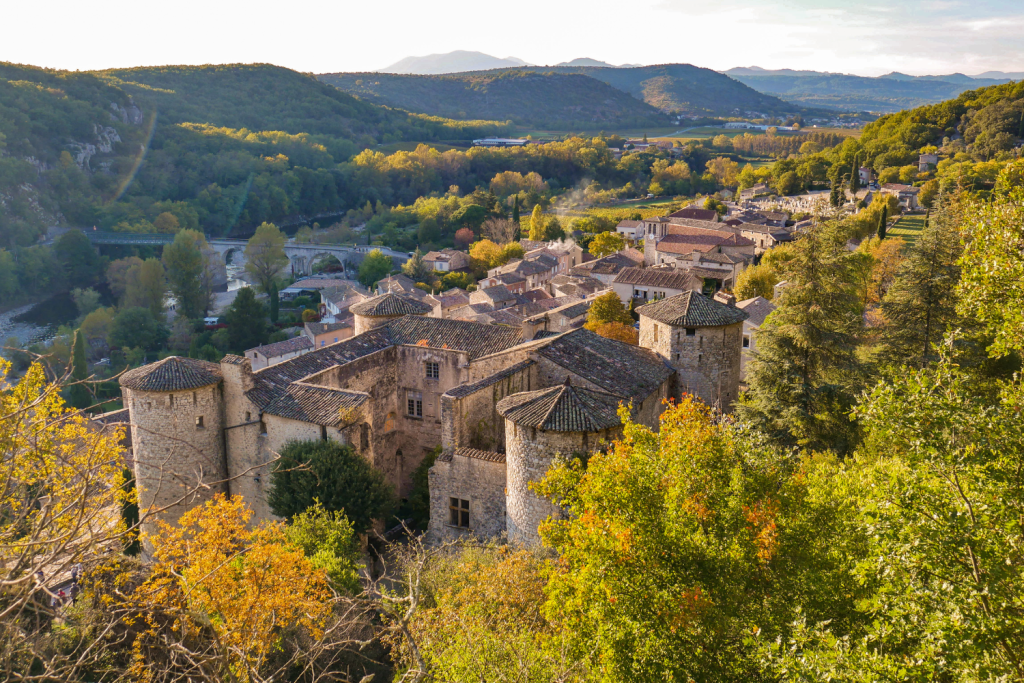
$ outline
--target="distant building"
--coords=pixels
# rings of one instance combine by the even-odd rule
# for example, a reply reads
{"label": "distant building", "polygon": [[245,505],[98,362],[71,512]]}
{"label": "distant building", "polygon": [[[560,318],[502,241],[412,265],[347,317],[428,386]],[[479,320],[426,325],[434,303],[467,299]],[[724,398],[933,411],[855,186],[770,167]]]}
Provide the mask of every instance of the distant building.
{"label": "distant building", "polygon": [[705,221],[716,222],[719,220],[719,214],[714,209],[707,209],[691,205],[668,215],[667,218],[688,218]]}
{"label": "distant building", "polygon": [[612,284],[612,288],[625,305],[633,298],[639,304],[670,297],[689,291],[701,291],[703,287],[703,280],[684,269],[667,267],[655,267],[651,268],[626,268],[619,273]]}
{"label": "distant building", "polygon": [[746,382],[746,366],[752,354],[756,352],[757,345],[756,336],[762,324],[769,314],[775,310],[775,306],[768,300],[758,296],[737,303],[736,307],[747,313],[749,317],[744,321],[741,359],[740,364],[740,376],[741,382]]}
{"label": "distant building", "polygon": [[896,196],[901,206],[907,210],[915,210],[919,208],[918,197],[921,188],[900,184],[888,183],[881,186],[880,193],[889,195]]}
{"label": "distant building", "polygon": [[859,180],[861,184],[865,185],[869,184],[874,181],[875,177],[872,171],[869,167],[860,167],[858,172]]}
{"label": "distant building", "polygon": [[431,251],[423,256],[423,263],[434,271],[444,273],[468,270],[470,266],[468,254],[454,249],[445,249],[440,251]]}
{"label": "distant building", "polygon": [[245,357],[250,359],[254,370],[265,368],[309,352],[314,349],[312,340],[304,334],[290,339],[245,350]]}
{"label": "distant building", "polygon": [[333,322],[304,323],[304,333],[312,342],[315,348],[323,347],[343,340],[352,336],[354,332],[354,317],[349,315],[346,319]]}
{"label": "distant building", "polygon": [[934,169],[937,165],[939,158],[937,154],[921,154],[919,157],[919,161],[918,166],[919,172],[926,172]]}
{"label": "distant building", "polygon": [[626,238],[633,240],[641,238],[643,235],[643,228],[642,221],[636,220],[622,220],[616,227],[616,232]]}
{"label": "distant building", "polygon": [[523,146],[529,143],[530,141],[523,139],[488,137],[490,138],[477,139],[473,140],[473,146],[492,147],[510,147]]}

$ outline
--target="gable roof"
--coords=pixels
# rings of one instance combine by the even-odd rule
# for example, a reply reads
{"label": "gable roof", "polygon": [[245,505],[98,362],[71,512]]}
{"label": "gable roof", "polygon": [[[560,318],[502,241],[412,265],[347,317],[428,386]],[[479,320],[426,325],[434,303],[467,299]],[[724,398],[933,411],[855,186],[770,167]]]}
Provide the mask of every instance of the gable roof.
{"label": "gable roof", "polygon": [[776,309],[775,305],[762,297],[758,296],[738,302],[737,301],[736,307],[746,312],[749,316],[748,321],[753,325],[758,326],[762,325],[767,316]]}
{"label": "gable roof", "polygon": [[504,284],[478,290],[472,294],[478,295],[475,297],[471,295],[470,299],[483,297],[493,302],[502,302],[512,300],[516,298],[508,289]]}
{"label": "gable roof", "polygon": [[593,383],[605,391],[638,404],[658,389],[670,377],[673,372],[658,355],[647,349],[602,337],[593,332],[580,328],[552,338],[549,342],[537,350],[538,355]]}
{"label": "gable roof", "polygon": [[206,361],[175,356],[171,356],[162,360],[136,368],[124,373],[119,380],[120,386],[139,391],[164,392],[188,390],[219,383],[222,379],[219,365]]}
{"label": "gable roof", "polygon": [[662,287],[670,289],[687,290],[701,287],[703,283],[699,282],[688,270],[663,268],[626,268],[621,271],[614,281],[617,284],[626,284],[636,286],[643,286]]}
{"label": "gable roof", "polygon": [[688,206],[667,216],[670,218],[689,218],[712,222],[716,220],[717,216],[717,212],[712,209],[707,209],[694,206]]}
{"label": "gable roof", "polygon": [[352,319],[349,318],[345,320],[332,323],[312,322],[308,322],[304,324],[307,333],[314,335],[324,334],[346,328],[352,326]]}
{"label": "gable roof", "polygon": [[308,337],[304,335],[300,335],[289,339],[248,349],[244,353],[257,352],[265,357],[270,358],[311,348],[313,347],[313,341]]}
{"label": "gable roof", "polygon": [[360,406],[370,398],[365,392],[356,392],[303,383],[295,383],[290,385],[264,408],[263,412],[290,419],[327,426],[334,426],[347,422],[348,412]]}
{"label": "gable roof", "polygon": [[510,395],[498,402],[496,408],[498,413],[513,423],[548,431],[569,432],[595,432],[618,426],[622,423],[617,414],[620,398],[608,393],[572,386],[568,374],[564,384],[546,389]]}
{"label": "gable roof", "polygon": [[740,309],[717,302],[694,291],[688,291],[678,295],[640,306],[635,310],[639,314],[669,325],[683,327],[714,327],[735,324],[747,319],[747,314]]}
{"label": "gable roof", "polygon": [[385,293],[368,299],[352,306],[348,309],[354,314],[373,317],[378,316],[389,316],[422,315],[429,313],[433,310],[430,305],[392,292]]}

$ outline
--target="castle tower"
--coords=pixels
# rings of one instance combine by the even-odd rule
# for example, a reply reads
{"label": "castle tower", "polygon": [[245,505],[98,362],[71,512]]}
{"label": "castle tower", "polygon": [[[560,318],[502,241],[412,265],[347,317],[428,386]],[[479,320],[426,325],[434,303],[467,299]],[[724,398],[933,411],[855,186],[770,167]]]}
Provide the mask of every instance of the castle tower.
{"label": "castle tower", "polygon": [[219,365],[210,362],[174,356],[127,372],[120,378],[124,403],[129,410],[135,474],[140,515],[153,514],[142,529],[152,532],[154,518],[173,523],[186,511],[211,499],[218,493],[226,493],[228,475],[224,450],[222,377]]}
{"label": "castle tower", "polygon": [[709,405],[718,407],[724,412],[730,412],[739,392],[743,322],[749,316],[743,311],[735,307],[734,298],[728,304],[710,299],[697,292],[690,291],[648,304],[635,309],[640,318],[639,345],[660,354],[677,372],[679,393],[693,394]]}
{"label": "castle tower", "polygon": [[571,386],[568,375],[563,385],[537,391],[514,394],[503,399],[497,405],[497,412],[506,419],[506,528],[510,541],[526,544],[539,544],[538,525],[548,517],[561,515],[559,508],[530,490],[529,485],[544,477],[558,453],[568,457],[575,453],[585,453],[597,448],[602,440],[609,441],[621,435],[621,421],[617,414],[620,398],[602,392]]}
{"label": "castle tower", "polygon": [[408,315],[428,315],[434,310],[430,305],[392,292],[385,293],[365,300],[350,307],[350,311],[354,317],[354,335],[358,335],[380,326],[393,319]]}

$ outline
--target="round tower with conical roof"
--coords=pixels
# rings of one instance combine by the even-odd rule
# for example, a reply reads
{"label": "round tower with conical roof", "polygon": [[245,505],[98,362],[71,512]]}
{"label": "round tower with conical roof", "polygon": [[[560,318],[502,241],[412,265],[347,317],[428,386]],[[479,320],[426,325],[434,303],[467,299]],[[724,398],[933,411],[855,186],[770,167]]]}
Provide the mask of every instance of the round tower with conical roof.
{"label": "round tower with conical roof", "polygon": [[497,411],[506,421],[506,528],[510,541],[525,544],[539,544],[538,527],[546,518],[562,514],[558,507],[530,490],[530,484],[543,479],[558,454],[565,456],[592,451],[604,441],[609,441],[621,435],[622,424],[617,413],[620,399],[614,395],[572,385],[568,376],[564,384],[546,389],[515,394],[502,399],[497,405]]}
{"label": "round tower with conical roof", "polygon": [[223,428],[222,374],[217,364],[199,360],[173,356],[123,373],[120,380],[125,407],[129,409],[135,475],[140,515],[150,515],[142,529],[152,531],[155,518],[174,524],[184,512],[228,490]]}
{"label": "round tower with conical roof", "polygon": [[393,319],[408,315],[428,315],[434,310],[430,305],[392,292],[386,293],[367,299],[350,307],[350,311],[354,318],[354,335],[358,335],[382,325]]}
{"label": "round tower with conical roof", "polygon": [[648,304],[635,309],[640,319],[639,345],[658,353],[677,371],[678,393],[689,393],[728,413],[738,398],[739,388],[743,322],[749,315],[736,307],[731,296],[724,303],[704,296],[697,292],[690,291]]}

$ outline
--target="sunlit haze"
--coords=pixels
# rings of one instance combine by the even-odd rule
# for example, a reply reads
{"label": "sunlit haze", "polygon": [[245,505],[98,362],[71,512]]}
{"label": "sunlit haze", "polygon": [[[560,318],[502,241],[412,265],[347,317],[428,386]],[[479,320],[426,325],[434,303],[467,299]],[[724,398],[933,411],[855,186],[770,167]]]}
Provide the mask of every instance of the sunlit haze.
{"label": "sunlit haze", "polygon": [[5,2],[0,60],[58,68],[85,70],[146,65],[267,62],[307,72],[363,71],[380,69],[404,57],[469,49],[500,57],[514,56],[535,64],[552,64],[584,56],[617,64],[682,62],[722,70],[741,65],[879,75],[894,70],[914,74],[1024,70],[1024,5],[1018,0],[915,0],[859,4],[836,0],[730,1],[712,4],[701,0],[636,0],[632,2],[524,0],[514,4],[456,1],[388,0],[337,3],[316,1],[230,3],[216,0],[141,3],[125,0]]}

